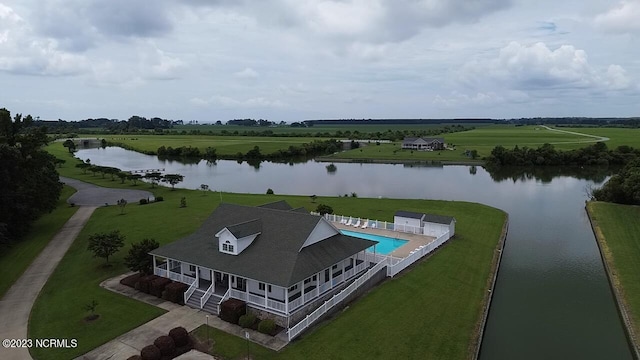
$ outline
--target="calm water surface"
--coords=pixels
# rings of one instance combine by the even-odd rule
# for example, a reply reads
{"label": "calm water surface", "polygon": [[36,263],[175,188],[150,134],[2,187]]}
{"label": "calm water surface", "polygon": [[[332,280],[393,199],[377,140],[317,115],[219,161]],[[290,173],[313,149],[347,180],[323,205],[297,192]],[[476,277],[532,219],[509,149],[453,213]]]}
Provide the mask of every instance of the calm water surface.
{"label": "calm water surface", "polygon": [[242,193],[264,193],[270,187],[276,194],[321,195],[333,196],[355,192],[361,197],[379,197],[460,200],[484,203],[507,211],[510,217],[510,228],[482,346],[481,359],[631,359],[631,355],[607,280],[597,246],[584,209],[587,185],[602,183],[604,176],[588,177],[546,175],[544,182],[533,176],[495,179],[480,166],[474,172],[467,166],[426,167],[380,164],[338,164],[336,173],[327,173],[326,163],[310,162],[292,165],[286,164],[262,163],[258,168],[233,161],[219,161],[214,164],[201,163],[186,165],[117,148],[79,150],[76,155],[82,159],[90,159],[93,164],[118,167],[123,170],[164,168],[166,173],[185,174],[185,181],[178,186],[195,189],[206,183],[211,189]]}

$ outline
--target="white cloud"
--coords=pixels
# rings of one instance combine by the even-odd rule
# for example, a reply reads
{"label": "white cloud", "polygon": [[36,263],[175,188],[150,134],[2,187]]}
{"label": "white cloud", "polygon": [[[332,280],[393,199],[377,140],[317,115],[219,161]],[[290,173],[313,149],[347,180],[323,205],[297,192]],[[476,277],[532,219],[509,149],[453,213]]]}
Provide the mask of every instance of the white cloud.
{"label": "white cloud", "polygon": [[631,82],[628,78],[624,69],[618,65],[610,65],[606,72],[600,71],[590,65],[586,51],[578,49],[571,45],[563,45],[554,50],[550,49],[546,44],[539,42],[529,46],[523,45],[518,42],[512,42],[499,51],[498,57],[487,61],[473,61],[466,63],[461,72],[462,80],[477,84],[488,81],[507,86],[512,89],[527,90],[558,89],[585,89],[618,90],[628,87]]}
{"label": "white cloud", "polygon": [[623,33],[640,31],[640,1],[637,0],[621,1],[617,6],[602,14],[597,15],[595,19],[595,24],[600,28],[606,31]]}
{"label": "white cloud", "polygon": [[245,79],[254,79],[259,77],[259,73],[251,68],[247,67],[248,68],[245,68],[241,71],[234,73],[234,76],[238,78]]}
{"label": "white cloud", "polygon": [[181,71],[186,67],[186,63],[178,57],[169,55],[163,51],[157,48],[149,54],[145,53],[142,54],[142,60],[140,65],[141,71],[144,75],[145,78],[159,80],[173,80],[178,78]]}

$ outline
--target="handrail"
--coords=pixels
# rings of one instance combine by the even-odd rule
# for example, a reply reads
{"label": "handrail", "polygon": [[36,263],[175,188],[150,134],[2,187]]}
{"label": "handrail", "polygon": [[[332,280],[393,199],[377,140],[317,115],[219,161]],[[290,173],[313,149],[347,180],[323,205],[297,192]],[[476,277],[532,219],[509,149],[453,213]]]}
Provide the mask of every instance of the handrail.
{"label": "handrail", "polygon": [[221,303],[225,301],[230,298],[230,296],[231,288],[229,288],[222,298],[218,304],[217,309],[218,314],[220,314],[221,308]]}
{"label": "handrail", "polygon": [[192,295],[195,291],[197,287],[197,281],[194,281],[190,286],[186,292],[184,294],[184,303],[186,304],[188,300]]}
{"label": "handrail", "polygon": [[200,308],[202,309],[213,293],[214,286],[214,282],[212,282],[208,289],[207,289],[202,297],[201,296],[200,303]]}

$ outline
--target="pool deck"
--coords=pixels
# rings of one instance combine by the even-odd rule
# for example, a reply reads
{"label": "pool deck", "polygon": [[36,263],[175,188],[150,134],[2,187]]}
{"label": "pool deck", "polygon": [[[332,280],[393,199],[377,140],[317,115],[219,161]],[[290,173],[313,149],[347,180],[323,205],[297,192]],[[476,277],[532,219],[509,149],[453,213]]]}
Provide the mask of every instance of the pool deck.
{"label": "pool deck", "polygon": [[384,229],[370,228],[363,229],[359,227],[348,226],[337,222],[332,222],[333,225],[339,229],[371,234],[405,240],[409,242],[398,248],[389,254],[388,255],[399,258],[403,258],[409,255],[410,252],[423,245],[427,245],[436,239],[435,237],[402,232],[398,232]]}

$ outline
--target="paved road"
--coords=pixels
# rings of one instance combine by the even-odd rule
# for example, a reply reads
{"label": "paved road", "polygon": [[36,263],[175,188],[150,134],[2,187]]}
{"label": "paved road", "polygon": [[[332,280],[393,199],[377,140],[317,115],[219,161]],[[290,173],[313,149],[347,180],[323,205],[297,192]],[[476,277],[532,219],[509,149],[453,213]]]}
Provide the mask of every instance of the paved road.
{"label": "paved road", "polygon": [[130,203],[137,202],[143,198],[151,198],[154,196],[148,191],[111,188],[107,188],[101,187],[78,180],[64,177],[60,177],[60,181],[74,188],[78,191],[70,197],[68,201],[69,203],[73,203],[79,206],[83,206],[87,205],[92,206],[101,206],[106,204],[115,205],[117,201],[123,198]]}
{"label": "paved road", "polygon": [[588,140],[580,141],[558,142],[552,143],[555,144],[569,144],[573,143],[596,142],[602,142],[610,140],[610,138],[595,135],[587,134],[571,131],[557,129],[548,127],[548,126],[543,125],[541,126],[547,130],[557,132],[570,134],[574,135],[583,136],[589,138]]}
{"label": "paved road", "polygon": [[[140,190],[110,189],[101,187],[73,179],[60,177],[61,181],[79,190],[67,201],[81,206],[76,213],[71,217],[15,283],[11,287],[0,301],[0,340],[9,339],[26,339],[29,316],[35,300],[51,274],[86,223],[96,208],[105,204],[115,204],[117,200],[124,198],[131,203],[153,195],[149,192]],[[0,345],[0,359],[10,359],[15,360],[32,359],[26,348],[6,348]]]}

